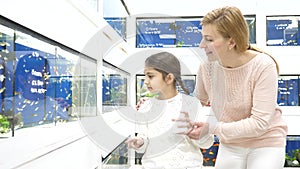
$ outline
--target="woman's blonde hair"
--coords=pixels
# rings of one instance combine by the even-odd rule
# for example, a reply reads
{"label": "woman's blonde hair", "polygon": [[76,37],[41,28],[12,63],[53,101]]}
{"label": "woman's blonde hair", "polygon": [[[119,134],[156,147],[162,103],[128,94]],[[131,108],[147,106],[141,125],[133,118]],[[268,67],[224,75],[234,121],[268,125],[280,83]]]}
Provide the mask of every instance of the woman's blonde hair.
{"label": "woman's blonde hair", "polygon": [[279,67],[277,61],[271,55],[260,49],[256,47],[251,46],[249,40],[249,30],[248,25],[242,13],[238,8],[233,6],[230,7],[226,6],[228,7],[224,7],[216,9],[215,9],[208,13],[204,16],[201,22],[201,25],[205,25],[210,24],[215,25],[218,32],[225,38],[232,38],[235,42],[236,43],[235,47],[236,51],[240,52],[244,52],[247,50],[252,50],[267,54],[268,55],[273,59],[276,65],[277,71],[279,74]]}

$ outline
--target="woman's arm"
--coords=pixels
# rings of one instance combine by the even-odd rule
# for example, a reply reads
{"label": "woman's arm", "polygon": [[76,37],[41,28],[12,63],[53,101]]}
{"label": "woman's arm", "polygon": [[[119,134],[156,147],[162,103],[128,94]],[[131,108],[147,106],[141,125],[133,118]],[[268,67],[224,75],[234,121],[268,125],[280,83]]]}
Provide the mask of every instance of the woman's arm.
{"label": "woman's arm", "polygon": [[209,85],[209,74],[208,69],[209,69],[206,64],[200,64],[199,68],[198,69],[196,80],[196,83],[194,92],[194,96],[198,98],[203,106],[207,106],[209,104],[209,100],[208,91],[207,85]]}

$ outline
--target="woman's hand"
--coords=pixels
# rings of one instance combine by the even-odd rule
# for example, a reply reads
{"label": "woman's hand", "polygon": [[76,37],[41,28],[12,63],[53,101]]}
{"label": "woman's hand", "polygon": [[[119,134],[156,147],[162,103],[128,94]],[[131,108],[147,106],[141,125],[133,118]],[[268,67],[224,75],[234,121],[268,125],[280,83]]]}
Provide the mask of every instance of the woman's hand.
{"label": "woman's hand", "polygon": [[142,138],[138,137],[132,137],[134,138],[130,138],[124,143],[129,147],[127,148],[132,148],[136,150],[140,148],[144,143],[144,140]]}

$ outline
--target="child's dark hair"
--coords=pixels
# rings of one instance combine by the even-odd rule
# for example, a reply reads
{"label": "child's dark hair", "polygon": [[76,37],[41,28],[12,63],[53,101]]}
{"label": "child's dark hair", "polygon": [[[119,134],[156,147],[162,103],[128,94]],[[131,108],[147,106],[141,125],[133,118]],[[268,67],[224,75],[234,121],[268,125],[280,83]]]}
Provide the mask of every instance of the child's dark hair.
{"label": "child's dark hair", "polygon": [[164,79],[169,73],[170,73],[174,75],[175,79],[174,83],[175,87],[177,82],[178,84],[186,94],[189,94],[189,91],[185,86],[182,80],[181,75],[181,68],[179,60],[172,54],[168,52],[161,52],[152,55],[146,59],[145,64],[146,67],[151,67],[158,71],[162,73]]}

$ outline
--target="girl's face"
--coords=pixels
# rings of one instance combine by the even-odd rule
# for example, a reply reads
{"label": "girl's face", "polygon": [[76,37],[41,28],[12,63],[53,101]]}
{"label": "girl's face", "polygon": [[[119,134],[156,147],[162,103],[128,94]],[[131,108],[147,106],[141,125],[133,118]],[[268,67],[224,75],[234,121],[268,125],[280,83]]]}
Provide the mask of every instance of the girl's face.
{"label": "girl's face", "polygon": [[212,24],[202,25],[202,40],[200,44],[200,48],[204,48],[209,61],[222,60],[223,56],[228,52],[229,39],[224,38],[217,30],[215,25]]}
{"label": "girl's face", "polygon": [[162,93],[163,89],[167,86],[167,84],[164,79],[162,73],[158,71],[151,67],[145,67],[144,69],[145,79],[144,83],[147,87],[148,90],[153,94],[155,94]]}

